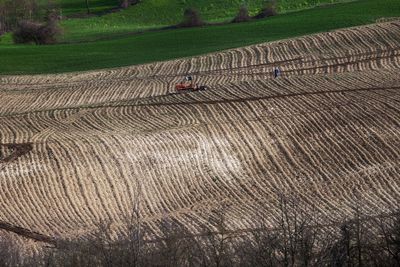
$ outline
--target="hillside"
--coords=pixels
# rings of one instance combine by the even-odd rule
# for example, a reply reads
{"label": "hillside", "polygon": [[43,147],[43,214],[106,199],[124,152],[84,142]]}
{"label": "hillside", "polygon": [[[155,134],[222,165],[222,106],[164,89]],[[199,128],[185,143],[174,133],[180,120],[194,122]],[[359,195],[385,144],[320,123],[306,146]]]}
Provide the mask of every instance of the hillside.
{"label": "hillside", "polygon": [[[244,2],[237,0],[224,0],[220,1],[202,0],[143,0],[136,5],[132,6],[128,9],[98,17],[82,19],[70,19],[63,22],[62,24],[65,30],[64,41],[84,41],[142,30],[152,28],[159,28],[178,24],[182,21],[184,10],[189,7],[196,8],[200,13],[203,19],[208,22],[218,22],[231,21],[238,11],[240,7]],[[310,8],[322,3],[347,2],[338,0],[310,0],[301,2],[294,0],[278,1],[277,9],[282,14],[291,11],[300,10]],[[251,15],[255,15],[261,8],[265,0],[247,0],[245,2]],[[69,13],[71,12],[69,4],[70,0],[63,0],[61,7]],[[81,0],[81,12],[85,12],[85,6]],[[101,1],[98,1],[94,4],[99,5]],[[102,1],[106,3],[111,1]]]}
{"label": "hillside", "polygon": [[322,7],[285,14],[268,19],[244,23],[196,28],[159,31],[126,36],[93,42],[87,42],[72,44],[63,44],[50,46],[14,45],[0,45],[0,52],[2,60],[0,67],[0,74],[29,74],[67,72],[119,67],[197,55],[269,41],[277,40],[347,27],[371,23],[383,17],[395,17],[400,15],[400,6],[397,0],[386,0],[382,1],[368,0],[354,2]]}
{"label": "hillside", "polygon": [[[141,19],[148,21],[150,20],[144,16],[145,14],[136,13],[135,9],[139,6],[140,11],[143,11],[150,14],[150,17],[154,19],[150,24],[157,24],[157,18],[155,15],[158,13],[166,17],[180,17],[185,7],[193,7],[197,8],[208,17],[213,20],[220,19],[224,17],[229,18],[235,13],[240,6],[244,4],[249,7],[251,12],[256,12],[264,2],[266,0],[249,0],[245,1],[231,0],[214,1],[206,0],[201,0],[197,1],[191,0],[180,1],[176,0],[141,0],[139,4],[126,10],[126,14],[140,15]],[[296,10],[314,7],[321,4],[328,4],[340,2],[348,2],[348,0],[308,0],[304,1],[286,0],[280,0],[278,3],[278,10],[283,13]],[[82,14],[87,13],[87,8],[85,2],[80,0],[57,0],[55,1],[61,9],[63,14],[67,16]],[[119,0],[89,0],[90,11],[95,14],[103,14],[106,12],[119,6]]]}
{"label": "hillside", "polygon": [[[3,76],[0,80],[0,145],[1,149],[0,170],[0,221],[50,236],[68,237],[91,233],[100,220],[112,220],[112,231],[120,232],[125,213],[131,209],[135,199],[140,198],[140,213],[154,235],[159,233],[157,222],[165,216],[178,220],[195,234],[214,208],[224,203],[228,206],[229,230],[254,229],[254,216],[262,216],[268,225],[276,225],[278,218],[278,192],[298,197],[300,203],[313,204],[325,222],[338,223],[352,214],[355,203],[362,203],[364,211],[371,216],[392,211],[400,200],[400,135],[399,93],[400,83],[400,20],[245,47],[197,57],[108,70],[68,74],[27,76]],[[209,85],[209,91],[174,94],[174,84],[190,73],[199,84]],[[273,80],[272,71],[278,65],[282,70],[282,77]]]}
{"label": "hillside", "polygon": [[[59,11],[59,14],[62,19],[61,23],[64,33],[61,39],[62,42],[80,42],[91,41],[101,39],[109,39],[118,36],[130,34],[140,31],[168,27],[178,24],[182,21],[184,11],[188,8],[194,8],[198,10],[204,20],[208,23],[222,23],[230,22],[244,3],[248,8],[250,15],[256,15],[265,4],[265,0],[249,0],[245,1],[233,0],[221,0],[217,1],[203,0],[199,1],[191,0],[141,0],[136,4],[124,9],[119,8],[119,0],[92,0],[88,1],[90,14],[87,14],[88,10],[85,1],[79,0],[54,0],[50,6]],[[310,0],[301,2],[293,0],[284,0],[277,3],[277,9],[280,14],[289,12],[302,10],[320,5],[324,5],[341,2],[348,2],[348,0]],[[45,16],[45,11],[49,6],[47,0],[35,0],[41,8],[35,19]],[[5,43],[11,43],[11,37],[9,34],[0,44]],[[7,0],[0,0],[0,4],[5,1]]]}
{"label": "hillside", "polygon": [[[61,10],[63,16],[76,16],[80,14],[86,14],[87,10],[85,1],[79,0],[55,0],[54,2],[58,5]],[[89,0],[89,4],[90,10],[93,14],[96,14],[109,11],[110,10],[117,7],[119,3],[119,0]],[[45,5],[46,3],[44,0],[43,4]]]}

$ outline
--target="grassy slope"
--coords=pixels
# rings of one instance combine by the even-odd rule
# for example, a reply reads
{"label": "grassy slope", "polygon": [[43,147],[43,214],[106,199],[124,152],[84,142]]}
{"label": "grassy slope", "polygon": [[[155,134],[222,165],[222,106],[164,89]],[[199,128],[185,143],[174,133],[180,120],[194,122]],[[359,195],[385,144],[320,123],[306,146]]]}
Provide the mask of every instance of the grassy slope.
{"label": "grassy slope", "polygon": [[398,0],[361,0],[361,1],[311,9],[283,15],[268,19],[246,23],[199,28],[172,30],[147,33],[114,40],[89,43],[50,46],[8,45],[0,46],[0,74],[20,74],[49,73],[86,70],[123,66],[195,55],[236,47],[324,31],[374,22],[376,18],[400,16],[400,4]]}
{"label": "grassy slope", "polygon": [[[183,13],[186,8],[190,7],[194,7],[200,10],[203,19],[209,22],[219,22],[231,20],[236,14],[240,6],[245,2],[251,15],[255,15],[263,5],[265,0],[156,0],[143,0],[138,4],[122,11],[101,16],[96,16],[83,19],[79,18],[69,19],[63,20],[61,24],[64,30],[61,42],[78,42],[93,41],[101,39],[111,39],[126,34],[152,28],[160,28],[177,24],[182,21]],[[322,3],[332,3],[350,1],[352,0],[279,0],[278,9],[280,13],[313,7]],[[53,0],[59,4],[63,14],[68,16],[86,13],[86,6],[84,0]],[[89,0],[90,8],[93,13],[106,11],[118,6],[119,0]],[[5,36],[0,44],[12,44],[10,36]],[[47,0],[38,0],[42,5],[46,5]]]}
{"label": "grassy slope", "polygon": [[[111,14],[100,17],[95,17],[83,20],[81,19],[72,19],[64,21],[62,24],[65,30],[64,41],[77,41],[94,39],[104,37],[108,37],[113,34],[118,34],[150,28],[154,28],[173,25],[179,23],[182,19],[182,15],[186,7],[194,7],[198,9],[202,15],[203,19],[210,22],[219,22],[229,20],[233,18],[242,4],[246,2],[249,10],[252,15],[256,14],[263,4],[265,0],[222,0],[218,1],[208,0],[143,0],[138,4],[120,12]],[[278,6],[279,12],[282,13],[291,10],[302,9],[314,6],[321,3],[330,3],[344,1],[342,0],[306,0],[302,1],[294,0],[280,0]],[[59,0],[64,2],[68,0]]]}
{"label": "grassy slope", "polygon": [[[83,0],[57,0],[55,1],[61,5],[63,15],[80,14],[84,14],[87,12],[86,7],[85,1]],[[90,8],[91,12],[95,13],[97,12],[101,12],[114,8],[118,5],[119,1],[117,0],[89,0]]]}
{"label": "grassy slope", "polygon": [[[109,37],[110,35],[136,31],[151,28],[158,28],[173,25],[179,23],[182,19],[182,15],[185,8],[191,6],[199,9],[204,19],[210,21],[220,21],[233,16],[241,4],[241,0],[225,0],[221,1],[201,0],[143,0],[138,4],[123,11],[106,15],[105,16],[89,18],[84,20],[78,19],[72,19],[63,21],[62,25],[65,30],[64,41],[77,41],[94,39],[104,37]],[[249,0],[248,3],[250,10],[254,11],[261,5],[263,0]]]}

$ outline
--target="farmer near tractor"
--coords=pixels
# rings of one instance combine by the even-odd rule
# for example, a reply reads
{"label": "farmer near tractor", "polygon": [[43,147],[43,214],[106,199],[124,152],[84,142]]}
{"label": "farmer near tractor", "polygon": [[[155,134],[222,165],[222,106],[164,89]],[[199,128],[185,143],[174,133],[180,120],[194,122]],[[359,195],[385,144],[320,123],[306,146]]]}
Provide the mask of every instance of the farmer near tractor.
{"label": "farmer near tractor", "polygon": [[[207,86],[203,85],[199,86],[198,84],[194,83],[192,76],[189,75],[185,76],[184,80],[174,86],[177,92],[194,91],[201,91],[209,89]],[[273,75],[274,73],[274,78],[279,78],[277,77],[281,76],[281,71],[279,67],[275,67],[274,70]]]}
{"label": "farmer near tractor", "polygon": [[194,83],[192,76],[186,76],[184,80],[177,84],[176,84],[175,88],[177,92],[190,91],[198,91],[207,90],[208,88],[208,87],[203,85],[199,86],[199,85]]}

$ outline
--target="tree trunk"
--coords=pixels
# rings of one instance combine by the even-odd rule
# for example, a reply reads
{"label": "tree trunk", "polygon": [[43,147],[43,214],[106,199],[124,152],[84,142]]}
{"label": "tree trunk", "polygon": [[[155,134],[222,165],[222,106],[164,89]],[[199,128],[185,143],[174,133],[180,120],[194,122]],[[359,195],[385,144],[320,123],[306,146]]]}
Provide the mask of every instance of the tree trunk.
{"label": "tree trunk", "polygon": [[86,0],[86,4],[87,14],[91,14],[90,13],[89,0]]}

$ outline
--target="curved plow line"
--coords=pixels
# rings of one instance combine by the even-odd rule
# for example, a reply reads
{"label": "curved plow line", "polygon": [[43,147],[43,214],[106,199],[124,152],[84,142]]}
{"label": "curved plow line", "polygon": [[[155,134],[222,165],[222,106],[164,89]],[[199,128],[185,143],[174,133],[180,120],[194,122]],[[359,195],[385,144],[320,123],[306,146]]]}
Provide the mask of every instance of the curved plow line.
{"label": "curved plow line", "polygon": [[283,98],[302,96],[317,95],[321,95],[334,93],[338,93],[370,91],[392,90],[396,90],[400,89],[400,86],[392,86],[394,87],[370,88],[362,88],[331,90],[316,92],[305,92],[299,93],[285,94],[270,96],[252,97],[236,99],[215,100],[197,101],[177,102],[165,103],[153,103],[139,104],[135,103],[131,104],[124,104],[124,101],[116,101],[115,105],[111,102],[104,104],[99,104],[87,106],[83,106],[63,108],[50,109],[44,110],[37,110],[26,112],[17,113],[13,113],[5,115],[0,115],[0,118],[4,118],[22,115],[38,113],[45,112],[49,112],[70,110],[93,109],[97,108],[120,107],[131,107],[154,106],[172,106],[179,105],[183,106],[188,105],[221,104],[223,103],[248,102],[262,100],[276,99]]}

